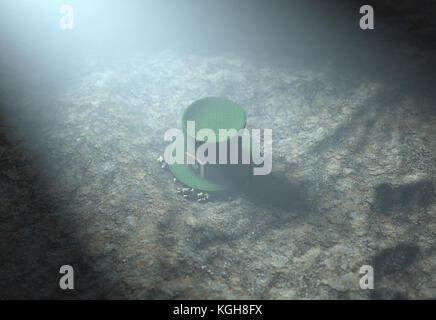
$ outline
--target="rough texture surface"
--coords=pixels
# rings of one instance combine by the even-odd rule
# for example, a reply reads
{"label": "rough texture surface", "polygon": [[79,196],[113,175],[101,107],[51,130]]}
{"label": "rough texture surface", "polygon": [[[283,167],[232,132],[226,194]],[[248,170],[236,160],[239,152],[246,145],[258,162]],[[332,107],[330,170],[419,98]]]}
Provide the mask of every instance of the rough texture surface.
{"label": "rough texture surface", "polygon": [[[267,299],[436,299],[436,166],[435,57],[436,33],[434,0],[410,1],[367,1],[375,7],[376,31],[360,31],[357,26],[359,1],[318,2],[311,15],[297,14],[292,21],[274,5],[256,15],[261,6],[243,7],[246,19],[253,13],[253,23],[242,24],[246,29],[234,30],[220,41],[209,36],[190,38],[184,50],[174,49],[157,53],[152,43],[148,44],[149,54],[102,60],[78,54],[66,36],[57,48],[50,47],[49,37],[42,35],[48,19],[27,19],[19,8],[18,31],[9,26],[0,27],[1,49],[0,62],[0,299],[18,298]],[[157,160],[167,145],[162,136],[167,129],[180,126],[181,111],[192,102],[208,95],[228,97],[245,109],[249,128],[273,129],[273,172],[267,176],[254,178],[233,193],[213,194],[203,203],[176,193],[181,186]],[[59,267],[67,263],[75,267],[75,291],[59,290]],[[375,273],[375,290],[360,290],[360,266],[372,265]],[[203,43],[232,46],[231,54],[187,52],[186,47],[199,47]],[[230,6],[229,21],[238,16],[237,7]],[[205,14],[208,32],[217,29]],[[122,39],[109,49],[122,52]],[[347,6],[349,15],[339,12]],[[159,30],[151,32],[159,39]]]}
{"label": "rough texture surface", "polygon": [[[314,69],[292,67],[281,69],[234,56],[208,57],[166,51],[153,58],[138,57],[111,64],[88,61],[78,79],[43,106],[23,99],[21,118],[10,118],[1,128],[1,203],[0,244],[2,253],[0,286],[2,297],[129,298],[165,299],[170,298],[283,299],[306,298],[328,299],[343,298],[436,298],[436,214],[435,193],[436,119],[431,101],[401,91],[385,82],[357,80],[338,75],[327,67]],[[178,187],[169,171],[161,168],[156,160],[166,147],[163,135],[167,129],[180,126],[180,117],[185,107],[197,99],[210,95],[227,97],[242,105],[247,114],[249,128],[273,128],[273,172],[269,176],[257,178],[251,187],[227,197],[212,197],[207,203],[186,200],[175,192]],[[72,293],[58,291],[58,269],[64,263],[76,267],[76,290]],[[375,268],[375,290],[361,290],[359,268],[367,263]],[[3,137],[7,127],[31,119],[31,123],[8,140]]]}

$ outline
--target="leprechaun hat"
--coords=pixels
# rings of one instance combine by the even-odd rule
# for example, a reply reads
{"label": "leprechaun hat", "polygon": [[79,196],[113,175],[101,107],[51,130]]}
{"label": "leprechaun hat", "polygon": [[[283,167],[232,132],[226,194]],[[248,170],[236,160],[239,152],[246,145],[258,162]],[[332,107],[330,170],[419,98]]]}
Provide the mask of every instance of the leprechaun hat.
{"label": "leprechaun hat", "polygon": [[231,184],[231,179],[229,179],[229,165],[225,164],[210,164],[203,164],[196,161],[195,164],[187,164],[187,157],[192,156],[188,154],[186,146],[187,136],[187,121],[195,121],[195,136],[190,138],[195,139],[196,144],[203,143],[206,141],[196,139],[198,131],[202,129],[209,129],[213,131],[215,135],[215,139],[208,140],[207,143],[213,143],[218,144],[223,143],[227,143],[237,135],[224,137],[224,140],[220,140],[219,129],[235,129],[237,133],[246,127],[246,115],[242,108],[236,103],[225,98],[217,97],[207,97],[196,101],[187,107],[182,116],[182,125],[185,143],[185,164],[170,164],[169,168],[176,178],[185,185],[195,189],[206,191],[217,191],[227,189]]}

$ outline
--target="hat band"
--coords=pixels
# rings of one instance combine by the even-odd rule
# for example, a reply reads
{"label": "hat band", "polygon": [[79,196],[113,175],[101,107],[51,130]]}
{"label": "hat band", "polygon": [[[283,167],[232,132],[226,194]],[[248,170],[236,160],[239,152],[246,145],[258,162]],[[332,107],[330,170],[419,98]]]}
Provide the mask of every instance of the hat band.
{"label": "hat band", "polygon": [[[215,164],[211,163],[201,163],[199,159],[193,154],[185,150],[185,164],[189,170],[203,178],[218,183],[225,183],[229,178],[233,179],[245,170],[250,170],[251,165],[242,165],[242,158],[243,146],[242,141],[238,141],[238,163],[234,164],[230,163],[230,144],[232,139],[241,139],[243,138],[238,136],[224,142],[215,143],[213,144],[216,149],[216,155]],[[227,159],[226,163],[220,164],[219,161],[219,145],[226,143],[227,145]],[[195,141],[195,151],[201,145],[208,142]],[[191,161],[187,161],[189,157]]]}

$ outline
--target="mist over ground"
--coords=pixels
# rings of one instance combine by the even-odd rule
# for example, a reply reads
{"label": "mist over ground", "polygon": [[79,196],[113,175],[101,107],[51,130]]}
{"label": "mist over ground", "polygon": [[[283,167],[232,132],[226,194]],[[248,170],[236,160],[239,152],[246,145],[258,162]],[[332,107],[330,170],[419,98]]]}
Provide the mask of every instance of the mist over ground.
{"label": "mist over ground", "polygon": [[[89,1],[7,0],[0,3],[0,270],[0,298],[251,299],[350,299],[435,298],[436,236],[435,175],[436,142],[435,93],[435,6],[432,1],[374,1],[375,29],[364,31],[358,27],[360,1]],[[210,194],[210,201],[198,203],[195,193],[184,199],[177,190],[184,186],[156,161],[167,145],[162,136],[170,128],[179,128],[183,110],[194,101],[207,96],[224,96],[240,104],[247,114],[247,128],[273,128],[273,173],[257,178],[227,194]],[[59,290],[59,267],[67,263],[75,267],[76,291]],[[359,268],[363,265],[372,265],[376,271],[376,290],[359,289]],[[59,7],[69,3],[74,9],[74,30],[61,30]]]}

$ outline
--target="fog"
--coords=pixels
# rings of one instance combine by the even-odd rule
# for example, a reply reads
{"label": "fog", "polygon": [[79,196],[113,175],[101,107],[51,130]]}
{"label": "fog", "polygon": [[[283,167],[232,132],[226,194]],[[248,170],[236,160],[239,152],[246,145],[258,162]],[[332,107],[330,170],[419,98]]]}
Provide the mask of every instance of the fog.
{"label": "fog", "polygon": [[[411,2],[369,1],[375,8],[375,30],[359,29],[361,1],[203,0],[159,1],[127,0],[1,0],[0,11],[0,298],[261,299],[351,299],[434,298],[434,260],[435,204],[434,198],[435,112],[435,44],[432,0],[426,6],[414,8]],[[167,129],[181,129],[182,115],[189,105],[207,96],[229,99],[242,109],[248,129],[272,130],[272,170],[266,176],[248,177],[244,171],[221,175],[234,188],[213,193],[196,190],[177,180],[161,158],[169,142],[163,139]],[[377,277],[376,290],[360,290],[357,283],[361,265],[375,266]],[[67,264],[75,268],[77,291],[59,289],[59,266]],[[73,20],[65,20],[64,4],[73,9]],[[61,28],[71,21],[73,29]]]}
{"label": "fog", "polygon": [[[193,52],[217,54],[228,52],[240,52],[244,54],[263,54],[267,53],[283,57],[293,54],[316,58],[321,60],[333,58],[333,54],[338,54],[343,46],[353,39],[349,34],[351,30],[354,37],[363,37],[362,33],[356,33],[357,21],[357,13],[350,10],[345,6],[338,6],[333,3],[306,1],[220,1],[126,1],[104,0],[86,1],[74,0],[67,2],[62,1],[36,0],[28,1],[22,0],[14,1],[2,1],[0,9],[1,23],[2,65],[14,66],[39,65],[64,65],[91,56],[95,56],[101,59],[124,56],[138,52],[150,54],[166,48],[189,50]],[[59,25],[62,15],[60,8],[65,4],[71,5],[74,11],[74,30],[62,30]],[[349,53],[341,52],[346,58]]]}

